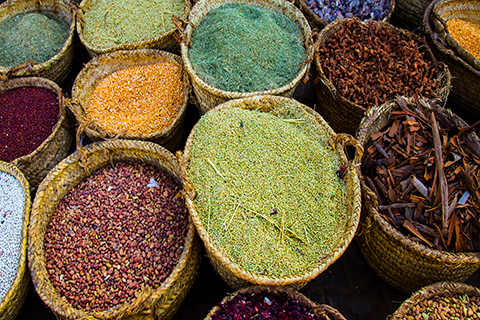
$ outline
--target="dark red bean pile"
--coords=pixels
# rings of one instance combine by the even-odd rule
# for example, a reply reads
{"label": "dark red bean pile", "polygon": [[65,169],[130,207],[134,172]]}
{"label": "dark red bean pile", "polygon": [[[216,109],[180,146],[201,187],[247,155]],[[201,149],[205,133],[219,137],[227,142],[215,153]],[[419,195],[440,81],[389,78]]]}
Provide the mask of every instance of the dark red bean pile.
{"label": "dark red bean pile", "polygon": [[268,292],[256,292],[252,293],[238,293],[230,300],[224,303],[218,305],[219,309],[211,316],[212,320],[245,320],[250,319],[265,320],[269,319],[282,320],[329,320],[325,316],[319,317],[314,314],[312,309],[302,304],[297,300],[292,298],[282,291],[276,294]]}
{"label": "dark red bean pile", "polygon": [[58,98],[56,93],[48,89],[36,87],[22,87],[3,92],[0,96],[0,160],[8,162],[29,154],[34,151],[52,134],[52,130],[58,120],[59,109]]}
{"label": "dark red bean pile", "polygon": [[332,83],[341,95],[347,99],[366,108],[383,103],[399,95],[410,96],[418,95],[429,98],[433,98],[437,87],[434,63],[426,57],[426,50],[422,49],[419,43],[393,29],[373,24],[364,24],[357,20],[350,20],[334,33],[318,51],[318,58],[324,74]]}
{"label": "dark red bean pile", "polygon": [[154,289],[161,285],[178,263],[186,238],[188,223],[188,212],[183,198],[180,194],[180,187],[170,175],[153,167],[134,162],[119,162],[100,169],[74,187],[59,204],[48,225],[45,237],[45,260],[50,279],[57,292],[75,307],[84,310],[102,311],[133,300],[143,284]]}

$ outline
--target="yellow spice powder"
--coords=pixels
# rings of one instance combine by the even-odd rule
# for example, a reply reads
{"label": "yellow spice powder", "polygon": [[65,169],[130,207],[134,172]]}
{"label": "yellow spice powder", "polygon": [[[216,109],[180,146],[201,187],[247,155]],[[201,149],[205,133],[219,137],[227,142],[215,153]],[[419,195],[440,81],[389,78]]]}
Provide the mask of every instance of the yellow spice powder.
{"label": "yellow spice powder", "polygon": [[480,59],[480,26],[474,23],[469,22],[461,19],[451,19],[446,22],[448,30],[450,34],[457,42],[460,45],[477,59]]}
{"label": "yellow spice powder", "polygon": [[124,133],[133,134],[149,134],[156,133],[165,129],[175,120],[182,106],[184,93],[181,68],[172,62],[163,62],[154,64],[131,67],[114,72],[99,83],[92,94],[86,109],[86,119],[100,126],[109,133],[114,134]]}

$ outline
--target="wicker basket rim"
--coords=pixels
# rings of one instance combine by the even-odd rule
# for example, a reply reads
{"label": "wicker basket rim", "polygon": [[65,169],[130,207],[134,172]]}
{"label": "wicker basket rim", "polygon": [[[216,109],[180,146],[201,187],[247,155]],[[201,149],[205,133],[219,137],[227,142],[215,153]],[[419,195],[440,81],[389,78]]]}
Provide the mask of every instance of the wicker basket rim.
{"label": "wicker basket rim", "polygon": [[12,303],[16,303],[12,299],[16,291],[22,290],[26,290],[30,289],[21,287],[22,279],[28,271],[27,260],[28,228],[29,229],[31,206],[31,198],[29,184],[22,172],[13,164],[6,162],[0,161],[0,171],[11,175],[20,182],[24,195],[24,202],[22,230],[21,233],[22,238],[20,250],[20,255],[14,279],[4,298],[0,302],[0,314],[4,310],[10,309]]}
{"label": "wicker basket rim", "polygon": [[[174,121],[168,126],[157,132],[147,134],[129,133],[118,133],[115,138],[125,139],[152,140],[172,131],[186,112],[190,90],[190,83],[186,73],[180,56],[163,50],[144,48],[131,50],[120,50],[107,53],[93,57],[79,72],[72,86],[72,100],[80,104],[80,110],[83,118],[85,115],[85,102],[82,106],[83,101],[78,101],[78,91],[83,89],[79,88],[80,82],[85,79],[92,76],[92,72],[102,67],[115,65],[117,58],[126,59],[133,62],[140,54],[142,59],[147,59],[153,63],[164,61],[173,63],[181,68],[183,88],[183,94],[182,105]],[[86,126],[85,133],[91,137],[102,136],[96,129]],[[110,70],[103,79],[93,75],[96,80],[95,87],[106,77],[115,72]],[[86,122],[76,117],[81,126]],[[135,66],[146,65],[151,63],[149,63],[132,65]]]}
{"label": "wicker basket rim", "polygon": [[[223,0],[220,2],[208,2],[208,0],[200,0],[195,5],[189,15],[189,23],[185,29],[186,38],[180,43],[181,55],[186,69],[192,81],[198,84],[201,88],[205,88],[208,92],[213,92],[218,95],[224,96],[230,99],[235,99],[259,95],[277,94],[279,92],[285,92],[292,88],[308,73],[314,53],[312,36],[312,32],[308,22],[299,9],[292,4],[285,0],[279,0],[275,2],[271,0]],[[306,58],[297,76],[288,83],[280,87],[272,89],[260,91],[242,92],[228,91],[216,88],[201,79],[192,65],[188,55],[188,47],[187,42],[189,42],[193,31],[193,26],[192,17],[198,16],[203,18],[206,14],[201,14],[201,9],[213,5],[216,7],[230,3],[243,3],[257,6],[266,5],[271,7],[274,4],[281,4],[285,6],[287,15],[284,13],[287,17],[300,23],[303,35],[305,39]]]}
{"label": "wicker basket rim", "polygon": [[[192,219],[197,229],[199,235],[208,251],[225,266],[236,275],[251,282],[256,285],[280,285],[284,286],[315,278],[326,269],[342,255],[352,240],[354,236],[359,223],[360,211],[361,207],[353,208],[351,216],[346,223],[342,240],[328,255],[322,258],[322,263],[301,275],[288,276],[277,278],[266,276],[260,276],[245,270],[239,265],[228,258],[213,243],[201,220],[193,200],[187,197],[187,204],[190,209]],[[213,112],[232,107],[241,107],[244,102],[254,101],[261,99],[278,103],[294,101],[299,108],[303,108],[307,113],[310,108],[290,98],[280,96],[264,95],[231,100],[227,101],[208,111]],[[198,122],[196,123],[187,140],[184,153],[184,170],[187,169],[190,156],[190,152],[189,147],[192,143],[192,141]],[[350,170],[351,186],[359,183],[358,177],[354,170]],[[320,115],[316,119],[323,122],[318,124],[327,127],[330,135],[335,135],[334,131],[330,128]],[[358,204],[361,198],[360,192],[356,192],[354,196]]]}
{"label": "wicker basket rim", "polygon": [[[144,288],[140,289],[141,294],[133,301],[122,304],[119,308],[96,312],[90,312],[74,308],[62,300],[58,294],[53,288],[48,277],[44,277],[44,284],[38,278],[38,274],[46,275],[45,263],[43,259],[39,261],[34,258],[34,252],[38,251],[37,245],[43,245],[43,241],[38,239],[43,235],[35,223],[39,220],[37,216],[41,214],[42,210],[38,209],[48,185],[54,178],[63,173],[73,164],[77,163],[88,154],[94,154],[110,148],[116,150],[122,149],[144,152],[154,152],[159,154],[175,168],[175,174],[181,177],[181,171],[174,155],[162,146],[149,141],[125,140],[118,139],[105,141],[95,142],[81,148],[63,160],[54,167],[40,184],[32,206],[32,223],[29,228],[28,251],[29,257],[28,261],[34,286],[41,299],[56,313],[64,317],[74,316],[75,318],[92,317],[99,319],[114,319],[125,313],[137,311],[148,303],[153,304],[174,285],[181,272],[187,267],[187,261],[193,255],[196,235],[196,230],[190,217],[184,248],[177,264],[170,274],[158,288],[154,289]],[[163,170],[173,172],[165,167]]]}
{"label": "wicker basket rim", "polygon": [[[71,20],[69,28],[69,34],[67,39],[64,43],[62,47],[59,52],[43,63],[30,65],[28,67],[32,72],[36,73],[46,69],[62,60],[65,55],[68,48],[72,46],[75,32],[76,11],[72,5],[61,0],[52,0],[47,5],[53,4],[57,8],[58,8],[65,13],[67,13]],[[32,8],[26,10],[22,10],[35,2],[33,2],[26,0],[8,0],[0,5],[0,10],[7,10],[10,8],[10,4],[17,4],[22,3],[25,7],[21,10],[15,11],[10,16],[16,15],[22,13],[28,13],[37,11],[36,9]],[[17,66],[9,68],[4,67],[0,65],[0,74],[7,74],[16,68]],[[40,1],[39,4],[43,4]]]}

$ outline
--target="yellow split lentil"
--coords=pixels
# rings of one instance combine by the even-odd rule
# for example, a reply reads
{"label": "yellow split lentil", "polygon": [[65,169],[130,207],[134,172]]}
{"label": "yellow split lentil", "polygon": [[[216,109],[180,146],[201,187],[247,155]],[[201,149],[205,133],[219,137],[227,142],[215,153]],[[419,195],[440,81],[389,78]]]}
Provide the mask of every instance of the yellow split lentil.
{"label": "yellow split lentil", "polygon": [[181,109],[184,95],[183,81],[181,67],[171,62],[164,62],[154,64],[137,66],[123,69],[112,73],[100,82],[93,92],[85,110],[87,122],[92,122],[104,129],[107,133],[116,134],[150,134],[160,132],[172,124]]}
{"label": "yellow split lentil", "polygon": [[446,22],[448,30],[450,34],[457,42],[460,45],[467,51],[475,57],[475,58],[480,60],[480,25],[473,23],[460,19],[451,19]]}

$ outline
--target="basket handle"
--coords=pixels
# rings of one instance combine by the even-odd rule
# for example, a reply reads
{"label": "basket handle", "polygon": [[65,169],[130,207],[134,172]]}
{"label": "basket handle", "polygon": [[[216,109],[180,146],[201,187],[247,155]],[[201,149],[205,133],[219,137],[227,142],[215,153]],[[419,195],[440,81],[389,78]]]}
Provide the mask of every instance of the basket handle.
{"label": "basket handle", "polygon": [[187,25],[192,25],[190,26],[194,27],[194,24],[191,22],[185,17],[178,17],[174,15],[173,14],[171,18],[176,30],[176,31],[173,35],[176,40],[179,44],[184,43],[189,47],[191,46],[185,29]]}
{"label": "basket handle", "polygon": [[33,68],[35,65],[34,61],[30,59],[29,60],[19,65],[13,67],[8,70],[4,75],[0,75],[0,80],[4,82],[15,76],[19,76],[23,73],[28,72],[34,72]]}
{"label": "basket handle", "polygon": [[334,147],[336,149],[347,159],[344,151],[345,147],[349,146],[353,146],[356,150],[355,155],[353,161],[351,161],[349,165],[352,169],[360,165],[364,150],[363,147],[352,135],[344,133],[339,133],[334,135],[330,142]]}
{"label": "basket handle", "polygon": [[340,313],[337,310],[330,306],[325,304],[321,304],[314,307],[313,308],[315,315],[319,316],[324,315],[327,319],[331,319],[332,318],[328,316],[333,316],[333,320],[346,320],[346,318]]}

